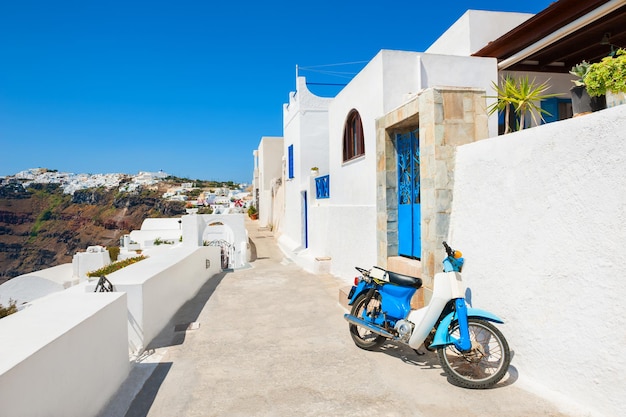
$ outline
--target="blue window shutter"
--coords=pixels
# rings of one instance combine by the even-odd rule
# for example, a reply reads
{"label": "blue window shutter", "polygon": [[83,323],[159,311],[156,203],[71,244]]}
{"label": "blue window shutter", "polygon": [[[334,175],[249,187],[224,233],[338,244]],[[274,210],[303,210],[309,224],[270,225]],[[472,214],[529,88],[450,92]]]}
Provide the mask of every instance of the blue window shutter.
{"label": "blue window shutter", "polygon": [[288,150],[288,178],[294,178],[294,160],[293,149],[293,145],[289,145]]}
{"label": "blue window shutter", "polygon": [[329,175],[326,175],[315,178],[316,188],[316,199],[322,199],[329,198],[329,190],[330,192],[329,183]]}

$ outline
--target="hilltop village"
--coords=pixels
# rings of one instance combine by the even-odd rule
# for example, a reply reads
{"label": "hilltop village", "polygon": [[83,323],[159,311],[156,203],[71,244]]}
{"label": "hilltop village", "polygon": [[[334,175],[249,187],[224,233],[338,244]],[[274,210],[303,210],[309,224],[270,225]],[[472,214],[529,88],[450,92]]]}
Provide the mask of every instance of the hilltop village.
{"label": "hilltop village", "polygon": [[117,174],[71,174],[48,169],[37,168],[20,172],[14,175],[0,178],[0,283],[26,273],[70,262],[74,254],[94,245],[102,245],[106,247],[119,247],[122,236],[140,228],[145,219],[156,217],[176,218],[187,213],[209,214],[242,213],[250,203],[246,184],[196,180],[175,177],[162,172],[141,172],[137,175]]}
{"label": "hilltop village", "polygon": [[162,171],[154,172],[140,172],[135,175],[116,173],[94,174],[74,174],[46,168],[33,168],[8,176],[0,177],[0,187],[11,187],[15,190],[25,189],[34,184],[55,184],[66,194],[74,195],[76,191],[102,187],[106,189],[116,189],[121,193],[131,193],[143,190],[159,191],[165,189],[162,195],[163,199],[174,201],[183,201],[194,207],[215,205],[217,209],[228,206],[230,201],[245,199],[250,193],[244,190],[249,186],[245,183],[237,184],[231,181],[224,182],[183,179],[172,176]]}

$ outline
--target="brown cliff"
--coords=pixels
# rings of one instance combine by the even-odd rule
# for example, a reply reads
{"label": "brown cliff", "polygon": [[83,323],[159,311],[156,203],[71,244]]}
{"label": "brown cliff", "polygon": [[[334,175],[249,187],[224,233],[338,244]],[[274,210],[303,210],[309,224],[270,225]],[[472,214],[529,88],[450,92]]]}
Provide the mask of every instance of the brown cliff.
{"label": "brown cliff", "polygon": [[11,184],[0,187],[0,284],[15,276],[69,262],[77,251],[83,251],[91,245],[119,246],[119,238],[130,231],[139,229],[144,219],[150,217],[175,217],[184,213],[184,203],[165,201],[160,198],[161,191],[147,191],[131,194],[126,193],[120,194],[115,190],[108,190],[101,188],[76,191],[74,196],[63,194],[57,186],[48,184],[36,184],[25,191],[19,184]]}

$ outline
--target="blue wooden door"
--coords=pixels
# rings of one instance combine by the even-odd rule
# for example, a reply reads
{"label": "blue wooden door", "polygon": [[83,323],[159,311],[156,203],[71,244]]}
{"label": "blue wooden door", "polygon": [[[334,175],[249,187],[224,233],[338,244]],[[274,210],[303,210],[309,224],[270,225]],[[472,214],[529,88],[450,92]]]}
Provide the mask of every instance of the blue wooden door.
{"label": "blue wooden door", "polygon": [[398,237],[399,243],[398,254],[415,258],[421,258],[421,234],[420,211],[420,173],[419,142],[418,129],[409,133],[396,135],[398,187]]}

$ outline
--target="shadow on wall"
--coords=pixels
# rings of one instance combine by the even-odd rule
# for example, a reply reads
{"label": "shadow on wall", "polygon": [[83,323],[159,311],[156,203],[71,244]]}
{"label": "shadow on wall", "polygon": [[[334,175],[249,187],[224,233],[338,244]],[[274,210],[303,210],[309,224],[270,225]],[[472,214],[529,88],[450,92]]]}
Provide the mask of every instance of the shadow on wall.
{"label": "shadow on wall", "polygon": [[176,312],[168,323],[146,348],[146,350],[151,350],[163,347],[183,344],[189,324],[196,322],[202,310],[221,282],[227,274],[223,272],[215,275],[205,282],[198,292],[192,299],[188,301]]}
{"label": "shadow on wall", "polygon": [[255,244],[251,238],[248,239],[249,247],[249,262],[254,262],[256,259],[257,261],[257,249]]}

